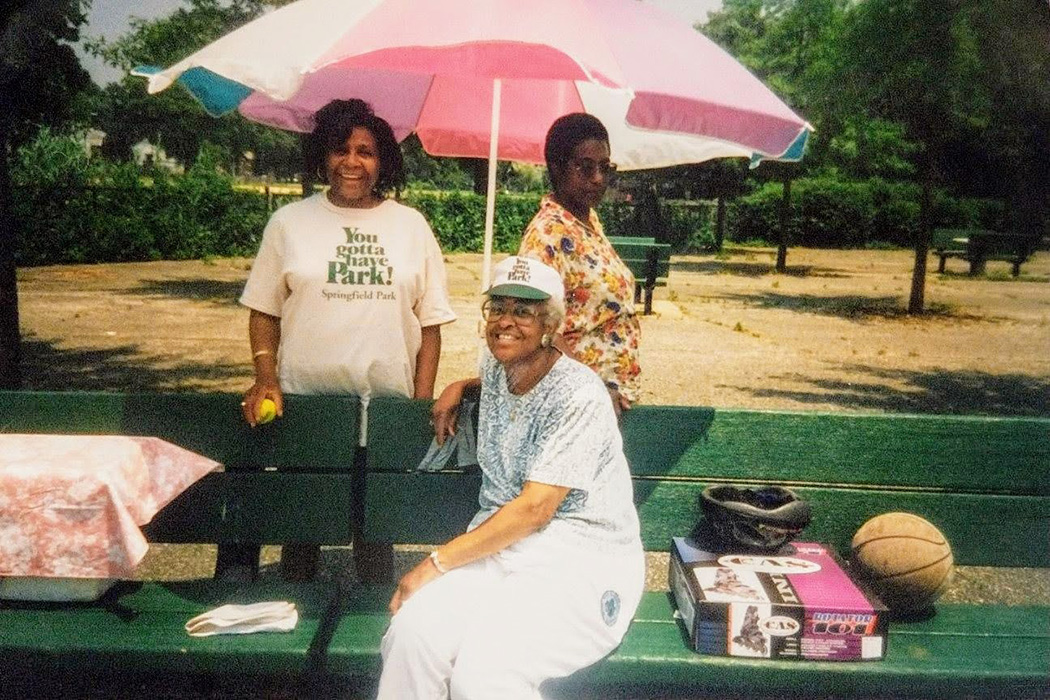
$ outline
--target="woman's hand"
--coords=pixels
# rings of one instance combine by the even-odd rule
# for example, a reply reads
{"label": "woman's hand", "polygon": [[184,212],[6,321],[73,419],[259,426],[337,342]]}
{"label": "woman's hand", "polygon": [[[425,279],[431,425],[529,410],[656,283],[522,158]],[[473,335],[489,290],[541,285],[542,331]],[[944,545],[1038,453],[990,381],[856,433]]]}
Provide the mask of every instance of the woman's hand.
{"label": "woman's hand", "polygon": [[472,386],[478,386],[481,381],[475,378],[453,382],[446,387],[433,405],[431,422],[434,428],[435,436],[438,445],[443,445],[447,437],[455,436],[459,408],[466,390]]}
{"label": "woman's hand", "polygon": [[624,396],[615,388],[609,386],[608,389],[617,419],[619,419],[623,411],[629,410],[631,407],[631,401]]}
{"label": "woman's hand", "polygon": [[241,404],[242,412],[245,420],[254,428],[257,424],[258,406],[261,401],[268,398],[275,403],[277,417],[283,416],[283,395],[278,384],[258,381],[246,392]]}
{"label": "woman's hand", "polygon": [[396,614],[404,602],[422,587],[441,575],[433,561],[428,557],[421,562],[401,578],[388,606],[390,614]]}

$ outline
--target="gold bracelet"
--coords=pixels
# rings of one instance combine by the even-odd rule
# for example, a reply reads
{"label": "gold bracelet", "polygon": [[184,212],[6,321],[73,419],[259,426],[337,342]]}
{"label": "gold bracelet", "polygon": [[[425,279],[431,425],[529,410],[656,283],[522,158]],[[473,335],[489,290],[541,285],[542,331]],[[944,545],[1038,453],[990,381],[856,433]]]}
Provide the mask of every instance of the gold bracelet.
{"label": "gold bracelet", "polygon": [[448,569],[441,564],[438,557],[438,552],[436,549],[431,551],[429,557],[437,571],[442,575],[448,573]]}
{"label": "gold bracelet", "polygon": [[271,355],[274,353],[270,350],[266,349],[262,349],[257,351],[253,353],[253,359],[266,355]]}

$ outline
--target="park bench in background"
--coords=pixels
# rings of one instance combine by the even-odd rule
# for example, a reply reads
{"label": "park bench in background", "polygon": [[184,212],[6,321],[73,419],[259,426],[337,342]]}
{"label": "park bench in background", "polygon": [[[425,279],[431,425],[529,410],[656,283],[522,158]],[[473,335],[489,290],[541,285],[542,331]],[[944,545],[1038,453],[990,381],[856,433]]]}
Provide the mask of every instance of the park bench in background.
{"label": "park bench in background", "polygon": [[666,286],[670,270],[670,245],[656,242],[654,238],[625,236],[624,237],[610,236],[609,239],[617,253],[627,265],[636,279],[635,296],[635,304],[641,303],[644,291],[644,315],[652,313],[652,296],[655,286]]}
{"label": "park bench in background", "polygon": [[987,261],[994,260],[1010,262],[1012,266],[1012,275],[1016,277],[1020,272],[1020,267],[1035,251],[1039,239],[1029,236],[976,229],[936,228],[932,234],[932,250],[939,257],[938,272],[944,273],[947,259],[953,257],[965,259],[970,263],[970,275],[976,276],[984,274]]}
{"label": "park bench in background", "polygon": [[[1046,544],[1050,520],[1050,419],[737,411],[684,407],[639,406],[623,416],[623,432],[647,551],[667,551],[671,536],[688,534],[698,518],[696,496],[711,483],[772,483],[790,486],[813,504],[814,519],[804,539],[825,542],[844,553],[854,531],[872,515],[893,510],[913,511],[937,524],[951,541],[957,564],[1009,567],[1050,567]],[[207,476],[164,509],[146,531],[151,540],[163,542],[294,541],[346,544],[350,537],[350,512],[357,512],[367,540],[437,544],[460,532],[475,510],[479,475],[450,469],[433,474],[413,471],[430,441],[427,402],[374,398],[369,410],[367,474],[350,474],[358,419],[355,399],[342,397],[290,397],[286,417],[255,432],[242,426],[237,396],[0,393],[0,424],[6,432],[93,432],[156,435],[226,463],[229,470]],[[380,669],[379,643],[388,619],[386,606],[393,584],[337,586],[329,583],[227,585],[212,581],[126,583],[91,604],[0,604],[0,647],[5,659],[0,681],[34,672],[158,672],[281,675],[368,685]],[[556,697],[664,697],[702,693],[755,696],[924,696],[1046,697],[1050,607],[941,603],[930,620],[891,623],[886,660],[854,663],[765,660],[704,656],[691,652],[666,592],[647,592],[624,643],[610,657],[549,689]],[[301,622],[294,633],[189,638],[181,627],[188,618],[223,602],[289,599],[300,604]],[[276,471],[244,471],[250,467],[281,467]]]}

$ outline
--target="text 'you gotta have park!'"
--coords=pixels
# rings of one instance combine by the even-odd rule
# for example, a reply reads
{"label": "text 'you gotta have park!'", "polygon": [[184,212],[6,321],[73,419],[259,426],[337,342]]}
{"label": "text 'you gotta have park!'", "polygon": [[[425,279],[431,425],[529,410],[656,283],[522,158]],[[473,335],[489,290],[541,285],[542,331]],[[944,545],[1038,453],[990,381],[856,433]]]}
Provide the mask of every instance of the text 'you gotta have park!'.
{"label": "text 'you gotta have park!'", "polygon": [[344,228],[347,238],[346,244],[342,244],[336,247],[335,256],[338,259],[329,261],[327,282],[351,285],[388,286],[392,284],[393,270],[389,263],[384,247],[378,243],[378,235],[361,234],[357,228],[349,227]]}

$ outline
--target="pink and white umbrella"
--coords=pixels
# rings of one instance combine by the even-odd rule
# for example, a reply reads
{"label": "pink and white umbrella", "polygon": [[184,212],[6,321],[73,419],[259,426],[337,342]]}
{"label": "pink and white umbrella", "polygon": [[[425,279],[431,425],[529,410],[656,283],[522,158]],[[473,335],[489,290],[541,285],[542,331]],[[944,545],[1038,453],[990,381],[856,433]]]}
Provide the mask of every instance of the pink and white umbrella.
{"label": "pink and white umbrella", "polygon": [[542,164],[545,132],[557,116],[576,111],[592,112],[609,127],[613,158],[622,169],[652,168],[730,156],[764,159],[798,160],[811,127],[729,55],[690,26],[636,0],[330,0],[300,0],[254,20],[167,69],[136,69],[149,78],[148,92],[157,93],[179,80],[215,115],[235,110],[250,120],[294,131],[311,131],[314,112],[332,99],[362,97],[393,126],[400,139],[415,131],[430,155],[490,158],[483,286],[487,283],[491,247],[496,159]]}

